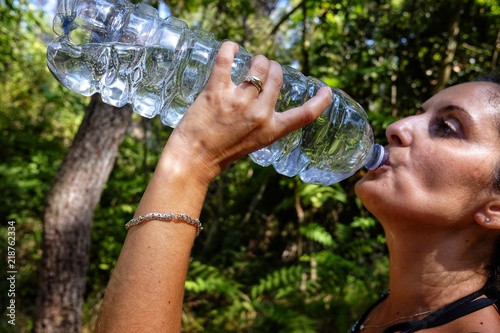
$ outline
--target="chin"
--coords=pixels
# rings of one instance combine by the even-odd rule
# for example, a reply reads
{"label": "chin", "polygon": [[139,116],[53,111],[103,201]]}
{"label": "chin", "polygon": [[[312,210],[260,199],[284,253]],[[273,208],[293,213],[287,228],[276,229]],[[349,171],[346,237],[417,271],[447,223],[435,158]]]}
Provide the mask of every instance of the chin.
{"label": "chin", "polygon": [[384,206],[382,200],[387,194],[387,188],[386,184],[372,174],[369,173],[356,182],[354,189],[355,193],[360,199],[366,209],[373,213],[380,207]]}
{"label": "chin", "polygon": [[355,188],[354,186],[355,194],[359,197],[361,197],[362,193],[366,190],[368,190],[373,187],[375,186],[375,181],[379,179],[378,178],[376,174],[371,171],[367,173],[355,183]]}

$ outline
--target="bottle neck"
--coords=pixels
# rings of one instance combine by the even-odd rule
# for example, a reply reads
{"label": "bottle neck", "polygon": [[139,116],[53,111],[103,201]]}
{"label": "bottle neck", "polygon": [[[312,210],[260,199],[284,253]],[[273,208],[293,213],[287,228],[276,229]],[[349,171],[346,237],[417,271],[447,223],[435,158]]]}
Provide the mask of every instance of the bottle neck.
{"label": "bottle neck", "polygon": [[376,169],[382,165],[385,164],[388,158],[388,153],[387,151],[382,145],[378,144],[374,144],[371,153],[365,166],[367,169],[372,170]]}

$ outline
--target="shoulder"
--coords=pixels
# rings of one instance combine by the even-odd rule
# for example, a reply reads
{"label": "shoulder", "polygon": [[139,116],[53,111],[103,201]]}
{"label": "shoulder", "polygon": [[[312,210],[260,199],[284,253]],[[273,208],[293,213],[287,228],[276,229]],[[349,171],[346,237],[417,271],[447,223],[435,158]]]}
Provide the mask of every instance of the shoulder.
{"label": "shoulder", "polygon": [[487,333],[496,333],[500,332],[500,311],[493,305],[459,318],[448,324],[438,327],[420,331],[423,333]]}

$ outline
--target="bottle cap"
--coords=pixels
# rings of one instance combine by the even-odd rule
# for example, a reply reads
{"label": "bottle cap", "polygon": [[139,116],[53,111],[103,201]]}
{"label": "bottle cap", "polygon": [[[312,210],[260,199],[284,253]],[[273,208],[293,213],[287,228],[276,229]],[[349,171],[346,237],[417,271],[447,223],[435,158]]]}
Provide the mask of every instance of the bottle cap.
{"label": "bottle cap", "polygon": [[372,170],[376,169],[382,165],[387,161],[389,155],[387,151],[383,146],[379,144],[375,144],[373,147],[371,154],[368,161],[365,166],[367,169]]}

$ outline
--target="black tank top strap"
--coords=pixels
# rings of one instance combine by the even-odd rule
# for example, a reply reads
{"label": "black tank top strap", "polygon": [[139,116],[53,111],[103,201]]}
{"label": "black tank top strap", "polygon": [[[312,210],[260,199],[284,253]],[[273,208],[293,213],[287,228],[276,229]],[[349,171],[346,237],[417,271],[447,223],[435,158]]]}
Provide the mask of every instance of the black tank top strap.
{"label": "black tank top strap", "polygon": [[[467,303],[463,303],[458,307],[450,307],[452,308],[445,307],[420,320],[408,322],[399,323],[389,327],[384,330],[383,333],[392,333],[396,332],[407,333],[412,333],[421,330],[440,326],[448,323],[454,320],[494,304],[495,300],[484,298],[478,299]],[[453,303],[449,305],[454,305]]]}
{"label": "black tank top strap", "polygon": [[495,284],[493,276],[492,278],[491,276],[486,285],[485,290],[485,294],[488,298],[493,299],[495,300],[495,304],[498,310],[499,309],[500,311],[500,291],[499,287]]}
{"label": "black tank top strap", "polygon": [[[477,291],[435,311],[426,317],[420,320],[406,322],[395,324],[385,329],[382,333],[391,333],[395,332],[408,333],[412,333],[421,330],[440,326],[479,310],[494,304],[498,304],[498,298],[488,296],[488,290],[491,294],[495,290],[489,280],[484,287]],[[477,298],[484,295],[488,298]]]}
{"label": "black tank top strap", "polygon": [[[500,292],[495,286],[492,279],[488,279],[487,283],[479,290],[460,299],[437,310],[420,320],[397,323],[386,328],[382,333],[393,333],[397,332],[406,333],[412,333],[424,329],[436,327],[450,322],[454,320],[494,304],[500,311]],[[366,311],[350,330],[350,332],[359,332],[365,319],[373,309],[389,296],[389,291],[387,291]],[[486,298],[478,298],[485,294]]]}
{"label": "black tank top strap", "polygon": [[387,290],[385,292],[380,295],[379,299],[368,308],[359,319],[352,327],[349,331],[348,333],[357,333],[361,330],[361,326],[373,309],[377,306],[389,296],[390,292],[391,291]]}

